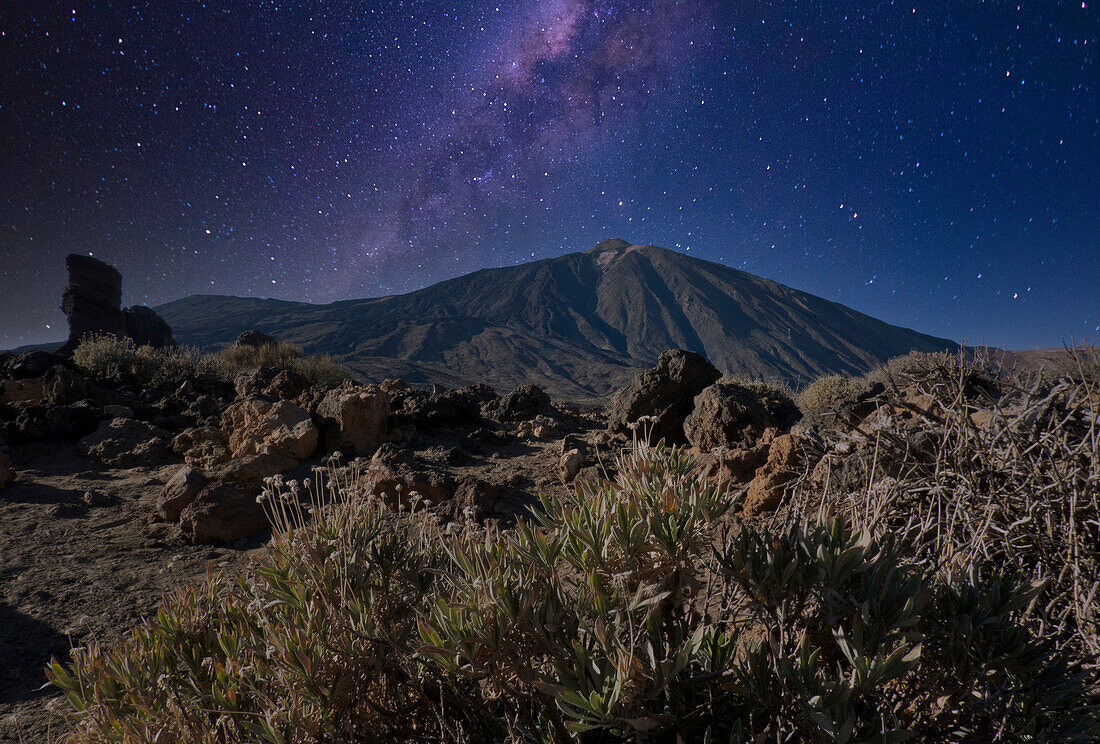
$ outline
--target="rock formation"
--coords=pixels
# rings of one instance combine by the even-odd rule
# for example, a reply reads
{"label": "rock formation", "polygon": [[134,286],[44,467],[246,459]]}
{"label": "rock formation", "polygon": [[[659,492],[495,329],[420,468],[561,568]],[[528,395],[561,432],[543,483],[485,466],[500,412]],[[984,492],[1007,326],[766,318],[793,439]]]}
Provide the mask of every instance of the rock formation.
{"label": "rock formation", "polygon": [[608,428],[611,434],[627,439],[631,438],[631,426],[636,426],[642,417],[650,417],[650,423],[645,427],[651,441],[664,440],[669,443],[681,444],[685,442],[684,422],[693,409],[696,396],[721,377],[719,371],[699,354],[681,348],[661,353],[656,367],[639,372],[631,381],[628,386],[613,397],[608,410]]}
{"label": "rock formation", "polygon": [[77,254],[71,254],[65,259],[70,281],[63,292],[62,309],[68,319],[70,331],[68,340],[59,351],[64,354],[71,354],[86,335],[108,335],[130,338],[139,346],[168,347],[175,346],[170,326],[149,307],[136,306],[123,310],[121,306],[122,294],[122,278],[117,269],[97,259]]}

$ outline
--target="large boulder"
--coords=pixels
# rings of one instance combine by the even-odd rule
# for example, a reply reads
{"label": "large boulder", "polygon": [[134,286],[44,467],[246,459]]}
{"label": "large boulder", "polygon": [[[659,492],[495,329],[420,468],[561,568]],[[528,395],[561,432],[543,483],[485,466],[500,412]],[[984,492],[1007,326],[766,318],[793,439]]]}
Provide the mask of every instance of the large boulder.
{"label": "large boulder", "polygon": [[231,460],[220,465],[211,471],[211,479],[232,483],[258,491],[261,487],[263,482],[266,478],[286,471],[299,465],[295,459],[267,452],[259,454],[248,455]]}
{"label": "large boulder", "polygon": [[180,526],[183,534],[190,542],[204,544],[227,543],[255,534],[268,528],[270,524],[261,504],[257,502],[257,497],[236,484],[215,481],[205,486],[190,504],[180,512]]}
{"label": "large boulder", "polygon": [[242,397],[264,394],[265,390],[270,386],[279,374],[279,370],[273,367],[260,367],[238,374],[234,380],[234,388],[237,396]]}
{"label": "large boulder", "polygon": [[172,440],[172,449],[176,454],[181,455],[187,464],[204,469],[210,469],[231,459],[227,432],[219,428],[207,426],[186,428]]}
{"label": "large boulder", "polygon": [[753,390],[733,382],[718,382],[703,390],[694,400],[694,408],[683,424],[683,430],[687,440],[693,447],[703,452],[722,447],[729,449],[750,449],[769,427],[778,427],[779,422],[768,410]]}
{"label": "large boulder", "polygon": [[376,385],[361,386],[349,381],[328,391],[317,405],[316,413],[321,422],[327,450],[347,450],[346,454],[370,454],[380,445],[386,435],[387,423],[390,413],[390,399],[388,394]]}
{"label": "large boulder", "polygon": [[771,443],[779,433],[776,428],[767,429],[758,442],[750,448],[732,450],[721,448],[703,454],[698,458],[697,471],[701,478],[728,485],[740,485],[748,483],[754,478],[758,469],[764,466],[768,459]]}
{"label": "large boulder", "polygon": [[699,354],[681,349],[665,351],[660,355],[656,367],[639,372],[626,387],[613,397],[608,409],[608,429],[611,434],[619,438],[632,439],[632,428],[644,417],[652,417],[646,428],[653,442],[662,439],[670,443],[685,444],[684,421],[693,410],[695,397],[721,377],[717,369]]}
{"label": "large boulder", "polygon": [[521,386],[506,394],[498,400],[487,402],[483,410],[488,417],[500,421],[516,422],[533,420],[537,416],[551,411],[551,401],[548,395],[540,388],[533,384]]}
{"label": "large boulder", "polygon": [[200,470],[189,465],[184,465],[168,480],[158,497],[155,509],[156,516],[163,521],[174,522],[178,521],[183,510],[193,502],[209,481],[208,477]]}
{"label": "large boulder", "polygon": [[254,396],[239,400],[227,407],[222,416],[223,428],[229,431],[229,450],[235,458],[264,452],[303,461],[313,454],[318,444],[318,431],[306,410],[288,401],[274,401],[267,397]]}
{"label": "large boulder", "polygon": [[70,281],[63,291],[62,310],[67,316],[70,330],[69,338],[62,348],[62,353],[72,353],[86,335],[100,335],[125,336],[125,321],[121,310],[122,278],[118,270],[104,262],[89,256],[71,254],[65,259]]}
{"label": "large boulder", "polygon": [[281,399],[292,400],[296,399],[304,392],[309,389],[311,384],[309,379],[303,375],[292,370],[280,370],[264,390],[264,394]]}
{"label": "large boulder", "polygon": [[96,431],[105,415],[102,409],[78,403],[69,405],[52,406],[46,409],[46,433],[44,439],[48,441],[74,441],[91,434]]}
{"label": "large boulder", "polygon": [[140,466],[151,467],[167,464],[174,458],[169,448],[169,432],[142,421],[131,419],[118,418],[102,422],[96,431],[82,439],[78,445],[78,451],[81,455],[108,467],[127,468]]}
{"label": "large boulder", "polygon": [[399,425],[410,424],[429,430],[449,427],[476,427],[481,423],[483,406],[495,403],[500,398],[491,387],[483,384],[476,384],[455,390],[446,390],[428,394],[418,390],[397,388],[391,395],[391,408],[395,420]]}
{"label": "large boulder", "polygon": [[491,513],[500,498],[501,490],[499,485],[482,480],[473,476],[463,476],[457,483],[451,505],[453,516],[478,520],[482,519]]}

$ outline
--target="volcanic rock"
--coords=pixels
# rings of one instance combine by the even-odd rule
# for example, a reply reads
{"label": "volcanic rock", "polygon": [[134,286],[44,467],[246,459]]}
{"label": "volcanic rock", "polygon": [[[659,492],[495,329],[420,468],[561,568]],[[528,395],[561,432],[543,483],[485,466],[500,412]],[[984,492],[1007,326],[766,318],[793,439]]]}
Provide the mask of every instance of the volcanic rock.
{"label": "volcanic rock", "polygon": [[778,422],[759,400],[757,394],[747,387],[731,382],[717,382],[698,394],[694,402],[694,408],[682,426],[688,442],[697,449],[704,452],[719,447],[730,449],[750,449],[769,427],[778,427]]}
{"label": "volcanic rock", "polygon": [[86,336],[106,335],[130,338],[139,346],[168,347],[175,346],[170,327],[153,309],[142,306],[134,306],[124,311],[121,307],[122,289],[122,276],[115,268],[97,259],[77,254],[71,254],[65,259],[70,281],[63,292],[62,309],[68,319],[70,329],[69,338],[59,351],[63,355],[70,355]]}
{"label": "volcanic rock", "polygon": [[350,382],[346,382],[340,386],[328,391],[315,409],[325,436],[325,450],[347,449],[346,454],[369,454],[379,446],[385,436],[387,423],[390,413],[390,396],[376,385],[363,387]]}
{"label": "volcanic rock", "polygon": [[549,412],[551,408],[551,401],[548,395],[536,385],[529,384],[518,387],[501,398],[497,401],[487,403],[483,410],[488,417],[501,421],[530,421],[540,414]]}
{"label": "volcanic rock", "polygon": [[789,434],[784,434],[775,438],[770,446],[767,461],[757,472],[750,484],[748,493],[742,507],[742,515],[749,516],[775,511],[782,502],[785,488],[802,470],[803,457],[801,440]]}
{"label": "volcanic rock", "polygon": [[74,404],[48,407],[45,412],[46,430],[44,439],[48,441],[71,441],[82,438],[95,432],[105,415],[101,409],[81,404]]}
{"label": "volcanic rock", "polygon": [[175,453],[182,456],[186,464],[209,470],[231,459],[231,455],[228,444],[228,435],[224,430],[214,427],[205,426],[187,428],[175,437],[172,441],[171,447]]}
{"label": "volcanic rock", "polygon": [[9,404],[22,403],[38,403],[44,399],[44,382],[42,378],[31,378],[29,379],[11,379],[0,382],[0,402]]}
{"label": "volcanic rock", "polygon": [[234,380],[234,386],[237,396],[243,397],[262,394],[274,381],[281,370],[271,367],[260,367],[238,374]]}
{"label": "volcanic rock", "polygon": [[206,475],[198,469],[189,465],[183,465],[166,483],[158,497],[155,509],[156,516],[163,521],[175,522],[179,520],[182,510],[195,501],[199,494],[209,481]]}
{"label": "volcanic rock", "polygon": [[82,439],[78,445],[78,453],[111,468],[127,468],[139,466],[153,467],[165,464],[173,459],[169,447],[169,432],[141,421],[120,418],[102,422],[96,431]]}
{"label": "volcanic rock", "polygon": [[297,398],[310,387],[310,380],[303,375],[292,370],[280,370],[262,392],[269,396],[287,400],[292,400]]}
{"label": "volcanic rock", "polygon": [[693,409],[696,396],[721,377],[720,373],[701,355],[681,348],[661,353],[656,367],[639,372],[626,387],[613,397],[608,410],[608,428],[610,433],[620,438],[629,439],[633,436],[631,428],[643,417],[654,417],[650,424],[643,427],[649,434],[651,441],[663,440],[676,444],[685,444],[684,422]]}
{"label": "volcanic rock", "polygon": [[264,452],[301,461],[309,457],[315,451],[318,441],[318,431],[306,410],[288,401],[275,401],[261,396],[253,396],[238,400],[226,408],[222,418],[223,428],[229,431],[229,450],[235,458]]}
{"label": "volcanic rock", "polygon": [[227,543],[252,535],[269,527],[268,518],[256,498],[238,485],[222,482],[213,482],[204,487],[194,500],[180,512],[180,526],[185,537],[191,542],[203,544]]}
{"label": "volcanic rock", "polygon": [[698,461],[697,468],[700,477],[726,484],[742,484],[750,482],[758,470],[767,462],[771,443],[778,434],[777,428],[769,428],[754,446],[744,449],[729,450],[722,448],[701,455]]}
{"label": "volcanic rock", "polygon": [[472,476],[465,476],[458,481],[452,501],[452,510],[455,517],[467,517],[471,519],[479,520],[491,513],[500,497],[501,489],[499,485],[487,482]]}
{"label": "volcanic rock", "polygon": [[87,377],[58,364],[51,368],[46,374],[43,381],[43,390],[45,401],[51,405],[64,405],[82,401],[86,401],[97,404],[105,404],[114,402],[115,397]]}
{"label": "volcanic rock", "polygon": [[264,479],[277,474],[282,473],[298,465],[298,460],[267,452],[256,454],[248,455],[231,460],[219,466],[212,471],[212,479],[250,487],[253,490],[258,490]]}
{"label": "volcanic rock", "polygon": [[65,260],[70,280],[63,292],[62,309],[68,319],[70,329],[69,338],[61,349],[62,354],[72,353],[86,335],[100,335],[125,336],[126,327],[121,308],[122,288],[122,275],[112,266],[92,257],[71,253]]}
{"label": "volcanic rock", "polygon": [[445,502],[453,497],[455,486],[453,478],[445,470],[400,462],[372,461],[360,479],[359,485],[365,491],[389,502],[412,508],[413,501],[426,505],[437,505]]}

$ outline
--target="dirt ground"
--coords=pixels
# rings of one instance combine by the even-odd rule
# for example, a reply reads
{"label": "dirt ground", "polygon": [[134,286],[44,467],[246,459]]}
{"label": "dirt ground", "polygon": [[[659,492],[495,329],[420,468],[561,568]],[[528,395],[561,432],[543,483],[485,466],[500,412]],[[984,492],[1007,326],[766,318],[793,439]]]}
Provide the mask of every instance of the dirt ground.
{"label": "dirt ground", "polygon": [[[94,639],[105,644],[114,643],[143,618],[153,614],[163,594],[184,582],[202,580],[209,568],[242,571],[270,537],[266,533],[225,546],[190,545],[181,536],[177,525],[152,522],[157,495],[179,464],[153,469],[105,470],[78,456],[73,446],[36,445],[11,452],[20,479],[0,491],[0,742],[42,743],[61,740],[69,729],[61,715],[69,706],[46,682],[43,669],[53,656],[66,661],[70,649]],[[495,446],[448,467],[455,476],[474,475],[502,486],[496,517],[507,520],[533,502],[538,493],[565,490],[558,474],[560,439],[526,440]],[[454,443],[443,439],[418,441],[413,449],[425,462],[447,455]],[[313,460],[286,474],[288,478],[308,475]]]}

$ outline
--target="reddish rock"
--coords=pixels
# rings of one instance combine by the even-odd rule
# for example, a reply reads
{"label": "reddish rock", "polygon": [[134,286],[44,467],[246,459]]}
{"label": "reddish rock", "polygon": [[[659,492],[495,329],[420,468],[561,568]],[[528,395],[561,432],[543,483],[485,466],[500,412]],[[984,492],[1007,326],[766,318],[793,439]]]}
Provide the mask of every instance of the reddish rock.
{"label": "reddish rock", "polygon": [[776,437],[770,446],[766,463],[759,469],[749,485],[749,489],[741,511],[746,517],[775,511],[782,502],[785,487],[802,472],[803,458],[801,441],[789,433]]}

